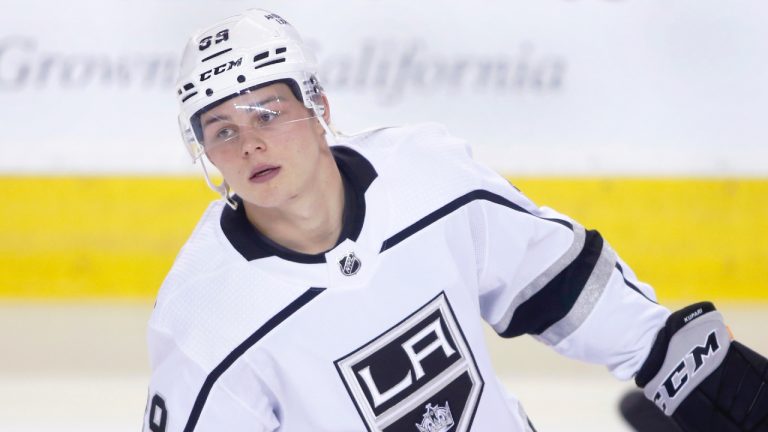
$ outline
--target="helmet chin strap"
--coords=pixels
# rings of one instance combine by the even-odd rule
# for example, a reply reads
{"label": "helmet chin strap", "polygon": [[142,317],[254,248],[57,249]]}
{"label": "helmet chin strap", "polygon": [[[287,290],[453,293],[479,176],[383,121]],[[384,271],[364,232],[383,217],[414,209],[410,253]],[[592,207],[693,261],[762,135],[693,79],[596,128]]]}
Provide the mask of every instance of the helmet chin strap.
{"label": "helmet chin strap", "polygon": [[312,108],[317,117],[317,119],[326,133],[326,137],[328,145],[336,144],[336,140],[337,134],[335,130],[326,122],[323,116],[325,111],[325,107],[316,103],[312,100]]}
{"label": "helmet chin strap", "polygon": [[323,117],[321,116],[322,117],[318,117],[318,120],[325,131],[326,135],[327,142],[329,146],[335,144],[336,144],[336,134],[329,124],[325,121]]}
{"label": "helmet chin strap", "polygon": [[225,179],[220,185],[215,185],[210,178],[208,171],[205,164],[205,158],[201,156],[200,160],[201,166],[204,173],[204,177],[207,184],[209,188],[221,195],[221,196],[226,202],[233,210],[237,210],[238,204],[230,195],[230,189],[228,184]]}

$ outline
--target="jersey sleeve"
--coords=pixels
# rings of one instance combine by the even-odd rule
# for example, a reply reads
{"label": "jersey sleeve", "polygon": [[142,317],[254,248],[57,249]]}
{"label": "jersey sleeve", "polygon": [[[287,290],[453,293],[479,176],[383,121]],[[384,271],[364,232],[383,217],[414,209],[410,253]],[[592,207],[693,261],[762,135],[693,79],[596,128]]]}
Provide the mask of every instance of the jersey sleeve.
{"label": "jersey sleeve", "polygon": [[615,376],[621,379],[629,379],[636,373],[647,356],[657,331],[663,326],[670,311],[656,303],[655,294],[650,286],[641,282],[597,230],[587,229],[572,219],[549,208],[539,207],[495,172],[468,159],[465,169],[472,169],[479,178],[478,199],[471,204],[468,211],[477,264],[481,314],[503,338],[529,334],[566,356],[588,362],[606,365]]}
{"label": "jersey sleeve", "polygon": [[171,334],[150,326],[148,338],[152,371],[142,432],[206,432],[210,431],[255,432],[275,431],[279,426],[269,394],[262,389],[247,367],[229,368],[220,376],[215,368],[210,371],[200,365],[181,350]]}

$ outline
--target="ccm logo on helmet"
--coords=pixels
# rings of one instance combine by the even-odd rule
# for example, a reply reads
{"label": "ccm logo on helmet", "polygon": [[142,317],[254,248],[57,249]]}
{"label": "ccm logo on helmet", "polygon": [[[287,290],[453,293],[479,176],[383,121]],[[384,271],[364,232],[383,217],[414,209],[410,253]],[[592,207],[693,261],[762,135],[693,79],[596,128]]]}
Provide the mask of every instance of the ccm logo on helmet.
{"label": "ccm logo on helmet", "polygon": [[200,76],[200,81],[204,81],[208,79],[212,76],[217,75],[237,67],[241,66],[242,62],[242,56],[241,58],[222,64],[202,73]]}
{"label": "ccm logo on helmet", "polygon": [[[674,398],[685,386],[688,382],[690,377],[696,374],[703,366],[706,358],[720,350],[720,346],[717,340],[716,332],[712,331],[707,337],[703,346],[695,346],[680,362],[661,384],[654,397],[654,402],[665,410],[662,388],[670,398]],[[688,359],[688,365],[685,364]],[[693,364],[689,364],[692,360]]]}

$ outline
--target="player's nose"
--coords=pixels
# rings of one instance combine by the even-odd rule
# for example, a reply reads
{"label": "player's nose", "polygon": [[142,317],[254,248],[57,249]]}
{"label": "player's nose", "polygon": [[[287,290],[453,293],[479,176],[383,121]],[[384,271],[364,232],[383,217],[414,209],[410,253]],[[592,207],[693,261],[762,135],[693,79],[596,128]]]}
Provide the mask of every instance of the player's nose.
{"label": "player's nose", "polygon": [[245,130],[241,131],[240,143],[241,147],[241,155],[246,156],[255,152],[266,149],[266,144],[262,136],[258,132],[256,128],[245,128]]}

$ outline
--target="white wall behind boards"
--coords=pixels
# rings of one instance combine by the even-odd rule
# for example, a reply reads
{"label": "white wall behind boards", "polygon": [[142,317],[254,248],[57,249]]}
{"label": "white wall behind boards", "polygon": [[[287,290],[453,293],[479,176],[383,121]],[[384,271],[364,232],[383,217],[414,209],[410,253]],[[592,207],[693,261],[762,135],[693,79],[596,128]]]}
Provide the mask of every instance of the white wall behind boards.
{"label": "white wall behind boards", "polygon": [[178,137],[174,86],[178,58],[188,35],[195,29],[249,7],[268,7],[293,23],[317,51],[336,126],[347,132],[380,125],[435,121],[444,122],[454,134],[470,139],[478,157],[505,173],[525,175],[578,174],[768,175],[768,5],[762,0],[678,0],[563,0],[463,2],[431,0],[288,1],[198,0],[69,0],[64,3],[36,0],[4,0],[0,20],[0,173],[193,173]]}

